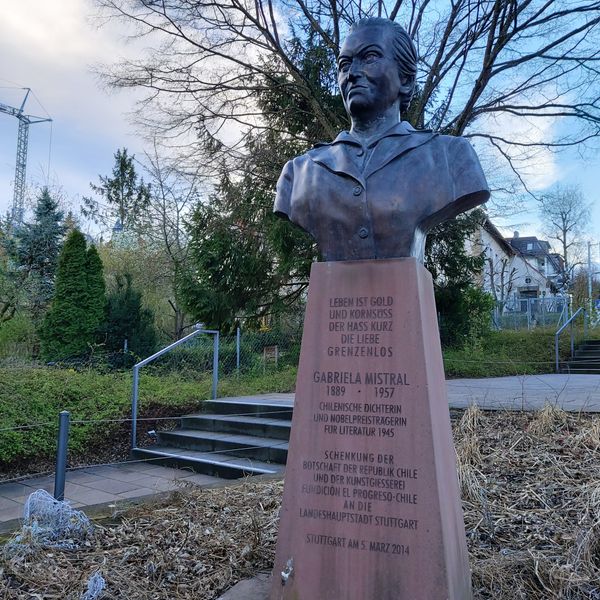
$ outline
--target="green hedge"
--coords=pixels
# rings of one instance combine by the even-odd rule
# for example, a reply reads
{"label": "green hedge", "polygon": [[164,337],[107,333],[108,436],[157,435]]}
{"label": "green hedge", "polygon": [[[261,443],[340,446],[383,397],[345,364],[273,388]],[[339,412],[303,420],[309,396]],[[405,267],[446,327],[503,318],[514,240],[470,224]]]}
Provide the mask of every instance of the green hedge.
{"label": "green hedge", "polygon": [[[90,369],[29,368],[0,368],[0,465],[35,457],[51,458],[55,451],[58,412],[69,409],[73,421],[97,421],[72,426],[70,440],[70,456],[84,456],[95,445],[109,441],[113,435],[126,436],[122,423],[98,423],[99,420],[126,419],[130,418],[131,372],[103,373]],[[512,331],[494,332],[479,341],[475,348],[459,350],[447,350],[443,353],[447,377],[484,377],[554,372],[554,330],[541,330],[517,332]],[[156,411],[164,415],[179,414],[210,397],[212,380],[210,370],[199,375],[196,367],[184,373],[167,369],[161,372],[148,369],[141,369],[140,388],[140,413]],[[276,370],[271,364],[265,368],[261,359],[248,373],[224,375],[219,382],[219,397],[293,391],[295,385],[296,365],[282,364]],[[285,350],[290,362],[296,362],[297,348],[292,344]],[[561,341],[561,356],[567,357],[569,340],[566,334]],[[13,427],[43,424],[33,429],[8,430]]]}
{"label": "green hedge", "polygon": [[[92,445],[111,440],[113,434],[123,435],[122,423],[98,422],[130,418],[131,388],[131,373],[99,373],[92,370],[77,371],[70,369],[31,368],[0,368],[0,464],[7,465],[14,461],[36,457],[51,458],[55,452],[58,414],[62,410],[70,411],[72,421],[92,421],[84,424],[74,423],[71,428],[69,447],[72,456],[85,454]],[[158,376],[146,373],[141,369],[139,404],[141,414],[159,406],[163,414],[177,414],[210,397],[212,380],[209,372],[193,380],[172,374]],[[223,377],[219,385],[219,396],[225,396],[292,390],[295,380],[295,368],[285,368],[256,375]],[[9,430],[29,425],[41,425],[30,429]]]}

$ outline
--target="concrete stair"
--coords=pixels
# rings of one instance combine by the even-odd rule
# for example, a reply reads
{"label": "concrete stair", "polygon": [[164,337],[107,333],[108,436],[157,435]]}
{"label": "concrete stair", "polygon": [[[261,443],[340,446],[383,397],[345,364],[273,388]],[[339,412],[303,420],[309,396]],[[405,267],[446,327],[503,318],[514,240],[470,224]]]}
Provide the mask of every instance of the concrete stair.
{"label": "concrete stair", "polygon": [[574,357],[565,363],[561,370],[563,373],[584,374],[600,374],[600,340],[588,340],[579,346],[574,353]]}
{"label": "concrete stair", "polygon": [[293,407],[290,403],[249,398],[231,398],[204,402],[202,413],[181,416],[179,425],[176,429],[157,432],[157,444],[149,447],[133,449],[133,458],[154,460],[159,464],[191,469],[204,474],[229,479],[258,474],[275,474],[283,471],[287,457]]}

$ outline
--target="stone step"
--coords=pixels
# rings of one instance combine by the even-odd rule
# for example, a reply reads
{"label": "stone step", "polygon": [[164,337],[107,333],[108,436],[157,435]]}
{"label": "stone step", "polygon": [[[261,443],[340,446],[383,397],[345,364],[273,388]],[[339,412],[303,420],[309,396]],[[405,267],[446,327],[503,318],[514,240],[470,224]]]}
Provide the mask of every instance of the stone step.
{"label": "stone step", "polygon": [[566,363],[561,369],[561,373],[578,374],[600,374],[600,364],[592,364],[592,365],[584,363]]}
{"label": "stone step", "polygon": [[254,400],[249,398],[242,400],[233,399],[215,400],[208,400],[203,402],[202,407],[205,413],[225,414],[241,416],[247,416],[262,417],[286,420],[291,420],[293,412],[293,404],[285,402],[270,402],[259,399]]}
{"label": "stone step", "polygon": [[570,360],[565,362],[565,364],[571,367],[576,368],[600,368],[600,361],[587,359],[582,360]]}
{"label": "stone step", "polygon": [[158,445],[147,448],[135,448],[132,453],[135,459],[146,459],[157,464],[192,470],[196,472],[225,479],[234,479],[250,475],[276,474],[283,472],[284,466],[280,464],[273,464],[257,460],[235,456],[226,453],[202,452],[165,445]]}
{"label": "stone step", "polygon": [[577,353],[600,354],[600,346],[580,346],[576,349],[576,353]]}
{"label": "stone step", "polygon": [[217,432],[238,434],[284,440],[288,440],[290,435],[291,421],[278,418],[272,418],[248,416],[209,414],[194,414],[181,417],[181,428]]}
{"label": "stone step", "polygon": [[285,464],[287,458],[288,442],[283,440],[277,440],[264,437],[236,434],[227,434],[210,431],[203,431],[192,429],[174,429],[176,430],[158,432],[159,445],[166,445],[174,447],[202,452],[226,452],[233,456],[255,459],[261,461]]}

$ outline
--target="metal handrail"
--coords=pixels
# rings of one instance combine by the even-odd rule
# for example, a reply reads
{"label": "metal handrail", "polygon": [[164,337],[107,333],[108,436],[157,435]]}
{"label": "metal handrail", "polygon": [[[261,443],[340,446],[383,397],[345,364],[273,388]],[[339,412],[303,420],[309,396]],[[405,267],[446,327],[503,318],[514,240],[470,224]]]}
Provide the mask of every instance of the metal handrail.
{"label": "metal handrail", "polygon": [[584,317],[584,340],[587,339],[587,312],[584,307],[580,307],[563,326],[559,328],[555,334],[555,355],[556,371],[558,374],[560,369],[559,364],[559,340],[560,334],[570,325],[570,340],[571,358],[574,358],[574,337],[573,322],[580,313],[583,313]]}
{"label": "metal handrail", "polygon": [[132,449],[136,448],[137,434],[137,423],[139,388],[139,369],[180,345],[201,334],[213,334],[213,363],[212,386],[212,400],[216,399],[217,395],[219,354],[219,340],[220,332],[217,330],[212,330],[204,329],[202,324],[196,324],[193,332],[137,363],[133,367],[132,411],[131,422],[132,422],[131,437],[131,445]]}

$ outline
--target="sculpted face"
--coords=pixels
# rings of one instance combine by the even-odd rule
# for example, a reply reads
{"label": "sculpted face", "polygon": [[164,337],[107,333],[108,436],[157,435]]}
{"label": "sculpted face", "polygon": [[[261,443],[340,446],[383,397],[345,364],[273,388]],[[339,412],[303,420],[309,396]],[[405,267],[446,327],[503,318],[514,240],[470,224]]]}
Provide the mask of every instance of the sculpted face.
{"label": "sculpted face", "polygon": [[405,83],[401,81],[393,51],[392,34],[389,27],[378,25],[372,25],[360,28],[349,35],[343,43],[338,60],[338,82],[346,109],[351,118],[366,118],[375,117],[391,107],[398,99]]}

